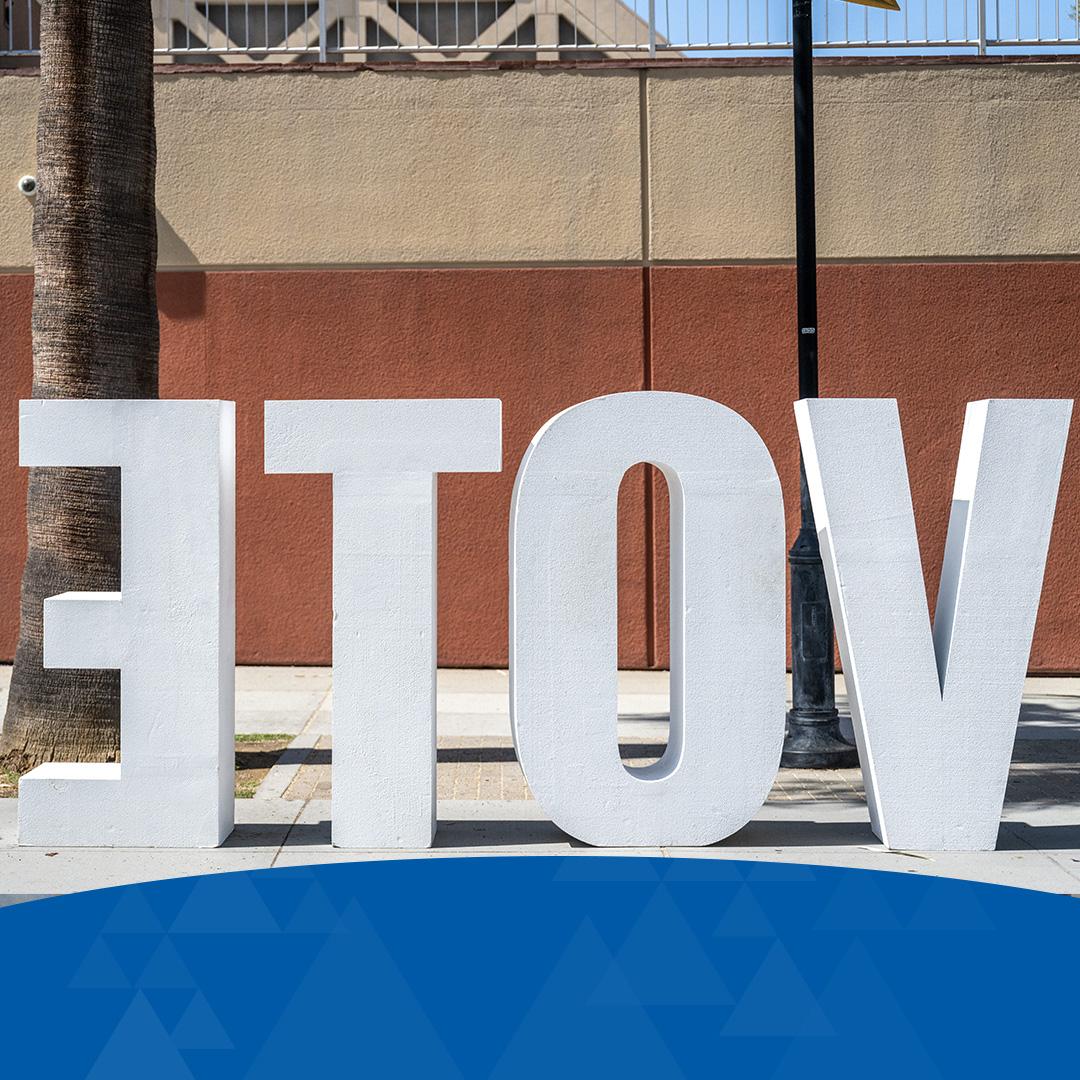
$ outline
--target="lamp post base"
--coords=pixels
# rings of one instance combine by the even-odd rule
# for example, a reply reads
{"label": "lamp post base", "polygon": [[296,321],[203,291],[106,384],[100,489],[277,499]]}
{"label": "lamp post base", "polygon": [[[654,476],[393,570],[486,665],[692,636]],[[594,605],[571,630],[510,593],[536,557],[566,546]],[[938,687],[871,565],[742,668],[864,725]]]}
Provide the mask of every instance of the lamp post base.
{"label": "lamp post base", "polygon": [[781,768],[826,769],[836,769],[857,767],[859,763],[857,748],[846,741],[840,731],[838,712],[834,709],[829,713],[801,714],[793,709],[787,715],[787,731],[781,761]]}
{"label": "lamp post base", "polygon": [[803,463],[800,456],[800,498],[801,528],[789,553],[791,600],[792,707],[787,714],[787,727],[781,760],[782,768],[833,769],[853,767],[858,764],[857,749],[844,739],[840,732],[838,712],[835,705],[834,640],[832,618],[826,580]]}

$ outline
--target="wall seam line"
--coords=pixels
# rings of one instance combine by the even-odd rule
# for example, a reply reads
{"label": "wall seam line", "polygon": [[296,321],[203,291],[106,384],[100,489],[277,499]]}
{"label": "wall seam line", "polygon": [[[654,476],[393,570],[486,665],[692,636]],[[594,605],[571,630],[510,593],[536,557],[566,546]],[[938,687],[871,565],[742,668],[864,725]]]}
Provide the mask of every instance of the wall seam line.
{"label": "wall seam line", "polygon": [[641,209],[641,257],[644,264],[648,266],[651,256],[651,197],[649,107],[647,73],[643,69],[639,74],[639,92],[638,96],[639,118],[640,205]]}
{"label": "wall seam line", "polygon": [[[254,263],[171,265],[159,264],[155,271],[160,275],[185,274],[243,274],[361,272],[408,272],[425,271],[438,272],[499,270],[592,269],[635,269],[641,266],[687,268],[740,267],[794,267],[794,259],[788,257],[736,258],[718,257],[695,259],[649,258],[634,257],[623,260],[515,260],[460,262],[447,261],[320,263]],[[819,266],[851,267],[944,265],[949,266],[1074,264],[1080,261],[1080,253],[1052,254],[901,256],[819,257]],[[0,267],[0,277],[32,277],[33,265]]]}
{"label": "wall seam line", "polygon": [[[645,391],[653,389],[651,303],[650,229],[651,209],[648,73],[643,68],[639,73],[639,151],[640,171],[642,308],[642,386]],[[656,615],[655,544],[654,467],[646,463],[643,473],[644,550],[645,636],[645,658],[647,669],[656,667]]]}
{"label": "wall seam line", "polygon": [[[655,537],[654,466],[646,463],[643,473],[644,546],[645,550],[644,587],[646,604],[645,635],[646,666],[653,669],[657,663],[656,642],[657,638],[656,615],[657,605],[655,563],[656,550]],[[651,295],[651,268],[646,265],[642,269],[643,391],[653,390]]]}

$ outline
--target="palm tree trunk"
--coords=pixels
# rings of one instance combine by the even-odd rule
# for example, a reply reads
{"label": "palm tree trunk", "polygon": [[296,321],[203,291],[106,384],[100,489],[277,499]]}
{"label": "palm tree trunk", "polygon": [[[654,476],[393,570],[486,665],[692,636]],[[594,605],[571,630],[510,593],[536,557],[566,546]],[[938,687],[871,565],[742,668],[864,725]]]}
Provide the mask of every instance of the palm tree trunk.
{"label": "palm tree trunk", "polygon": [[[152,70],[153,24],[150,0],[47,0],[42,6],[37,199],[34,212],[33,393],[34,398],[138,398],[158,396],[158,324],[156,303],[155,144]],[[27,505],[28,553],[22,581],[20,633],[0,748],[0,759],[20,771],[44,761],[109,761],[119,757],[119,672],[42,669],[42,604],[45,597],[71,590],[118,590],[120,555],[118,469],[31,469]]]}

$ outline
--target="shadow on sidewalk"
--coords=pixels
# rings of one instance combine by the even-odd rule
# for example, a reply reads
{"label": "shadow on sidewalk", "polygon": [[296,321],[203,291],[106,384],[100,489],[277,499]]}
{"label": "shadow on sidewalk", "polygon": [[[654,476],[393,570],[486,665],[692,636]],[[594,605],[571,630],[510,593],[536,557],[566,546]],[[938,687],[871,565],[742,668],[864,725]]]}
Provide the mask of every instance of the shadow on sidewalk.
{"label": "shadow on sidewalk", "polygon": [[[872,832],[868,821],[832,822],[788,819],[784,820],[756,820],[712,847],[727,849],[872,847],[880,848],[880,842]],[[571,837],[549,820],[449,819],[440,819],[432,850],[486,847],[490,849],[547,847],[590,849],[590,845]],[[238,824],[226,843],[227,847],[329,848],[331,844],[331,822],[327,820],[293,824]],[[1076,828],[1076,841],[1080,846],[1080,827]],[[1023,841],[1013,840],[1022,847]]]}

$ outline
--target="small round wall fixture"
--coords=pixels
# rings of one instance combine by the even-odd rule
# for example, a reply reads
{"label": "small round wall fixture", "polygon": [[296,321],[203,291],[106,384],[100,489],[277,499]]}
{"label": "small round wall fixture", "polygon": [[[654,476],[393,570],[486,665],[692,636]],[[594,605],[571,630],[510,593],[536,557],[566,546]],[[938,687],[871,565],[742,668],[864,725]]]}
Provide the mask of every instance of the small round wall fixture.
{"label": "small round wall fixture", "polygon": [[38,183],[35,176],[28,174],[20,178],[17,185],[20,192],[27,197],[32,197],[36,195],[38,188]]}

